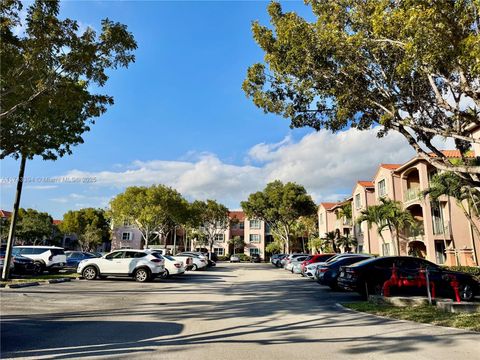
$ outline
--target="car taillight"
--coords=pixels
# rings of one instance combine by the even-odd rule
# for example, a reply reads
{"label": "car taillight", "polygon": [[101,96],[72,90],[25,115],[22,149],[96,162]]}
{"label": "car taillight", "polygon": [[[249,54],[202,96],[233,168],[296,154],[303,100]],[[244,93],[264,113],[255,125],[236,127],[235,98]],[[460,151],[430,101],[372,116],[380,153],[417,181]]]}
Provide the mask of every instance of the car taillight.
{"label": "car taillight", "polygon": [[177,263],[173,265],[177,268],[180,268],[181,266],[182,265]]}
{"label": "car taillight", "polygon": [[156,263],[160,263],[163,261],[159,259],[152,259],[149,261]]}
{"label": "car taillight", "polygon": [[206,260],[200,259],[200,262],[206,263]]}
{"label": "car taillight", "polygon": [[323,268],[319,269],[320,272],[325,272],[329,269]]}

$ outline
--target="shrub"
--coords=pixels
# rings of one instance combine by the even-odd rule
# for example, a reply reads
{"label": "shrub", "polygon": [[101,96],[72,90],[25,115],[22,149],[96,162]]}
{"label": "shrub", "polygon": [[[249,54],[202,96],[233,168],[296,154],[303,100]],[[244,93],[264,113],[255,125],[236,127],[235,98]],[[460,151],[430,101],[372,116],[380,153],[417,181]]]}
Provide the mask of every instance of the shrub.
{"label": "shrub", "polygon": [[459,266],[458,266],[446,266],[445,268],[449,269],[449,270],[462,272],[470,274],[475,277],[479,282],[480,280],[480,267]]}
{"label": "shrub", "polygon": [[242,254],[238,254],[240,261],[250,261],[250,257],[247,255],[243,253]]}

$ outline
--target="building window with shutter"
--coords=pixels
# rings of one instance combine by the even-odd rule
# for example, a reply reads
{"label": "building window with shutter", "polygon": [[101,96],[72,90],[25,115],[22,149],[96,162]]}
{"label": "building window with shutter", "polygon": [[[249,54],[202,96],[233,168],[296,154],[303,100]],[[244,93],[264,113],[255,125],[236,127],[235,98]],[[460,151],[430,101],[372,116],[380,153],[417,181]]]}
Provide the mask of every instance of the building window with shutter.
{"label": "building window with shutter", "polygon": [[260,243],[261,239],[261,238],[260,234],[250,234],[250,243]]}
{"label": "building window with shutter", "polygon": [[132,240],[133,236],[132,237],[132,233],[128,232],[123,232],[122,235],[122,240],[124,241],[128,241]]}
{"label": "building window with shutter", "polygon": [[251,221],[250,219],[250,228],[253,229],[260,229],[261,227],[261,225],[260,220],[256,219],[252,219]]}

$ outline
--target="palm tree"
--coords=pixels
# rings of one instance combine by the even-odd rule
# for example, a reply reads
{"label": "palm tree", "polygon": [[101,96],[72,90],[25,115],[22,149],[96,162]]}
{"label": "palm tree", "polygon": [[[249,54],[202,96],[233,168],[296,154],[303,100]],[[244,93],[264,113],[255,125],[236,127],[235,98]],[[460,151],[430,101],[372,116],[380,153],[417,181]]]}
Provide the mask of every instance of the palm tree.
{"label": "palm tree", "polygon": [[387,225],[384,219],[383,209],[382,209],[381,205],[372,205],[361,211],[361,215],[358,217],[356,222],[360,225],[366,221],[369,229],[371,229],[374,223],[377,227],[377,232],[382,241],[383,244],[385,244],[385,240],[383,236],[382,232],[387,226]]}
{"label": "palm tree", "polygon": [[381,204],[380,204],[383,220],[386,224],[393,238],[393,230],[395,231],[395,235],[396,243],[394,248],[396,255],[400,255],[400,231],[404,229],[409,226],[414,228],[417,226],[417,222],[413,216],[408,210],[404,210],[400,202],[396,201],[386,198],[380,198]]}
{"label": "palm tree", "polygon": [[337,240],[337,242],[338,246],[342,246],[344,248],[344,252],[348,253],[349,252],[353,249],[351,248],[356,248],[358,245],[358,241],[353,237],[347,234],[348,235],[342,236]]}
{"label": "palm tree", "polygon": [[[473,209],[473,215],[478,218],[479,214],[480,194],[479,190],[470,186],[467,182],[454,173],[450,172],[443,172],[433,176],[430,182],[430,187],[422,193],[425,197],[429,194],[432,201],[437,201],[440,196],[445,195],[455,199],[457,204],[461,209],[472,227],[478,238],[480,238],[480,232],[476,224],[473,219],[471,209]],[[454,249],[455,247],[452,239],[452,245]]]}
{"label": "palm tree", "polygon": [[337,235],[335,231],[330,231],[325,234],[325,240],[330,243],[331,243],[333,250],[335,253],[339,252],[336,245],[336,240],[338,236]]}

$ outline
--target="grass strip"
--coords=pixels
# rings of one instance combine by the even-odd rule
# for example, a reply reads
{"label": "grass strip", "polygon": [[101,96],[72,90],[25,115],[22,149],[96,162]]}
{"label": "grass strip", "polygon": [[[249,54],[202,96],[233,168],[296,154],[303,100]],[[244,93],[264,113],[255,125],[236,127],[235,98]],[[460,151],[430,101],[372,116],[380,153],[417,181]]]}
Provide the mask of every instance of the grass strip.
{"label": "grass strip", "polygon": [[344,303],[343,306],[358,311],[383,316],[394,319],[406,320],[435,325],[465,329],[473,331],[480,332],[480,313],[449,313],[439,310],[433,306],[403,307],[397,307],[386,304],[375,304],[368,302],[358,302],[354,303]]}

